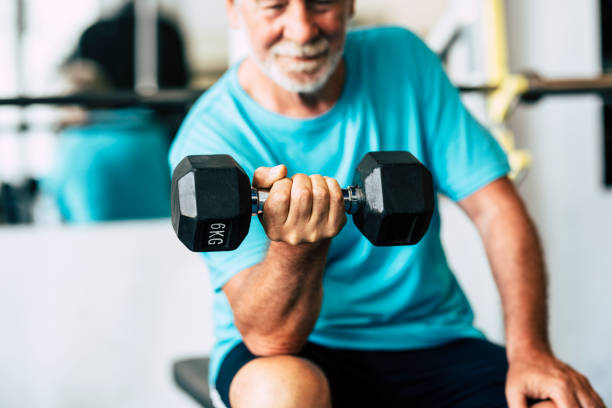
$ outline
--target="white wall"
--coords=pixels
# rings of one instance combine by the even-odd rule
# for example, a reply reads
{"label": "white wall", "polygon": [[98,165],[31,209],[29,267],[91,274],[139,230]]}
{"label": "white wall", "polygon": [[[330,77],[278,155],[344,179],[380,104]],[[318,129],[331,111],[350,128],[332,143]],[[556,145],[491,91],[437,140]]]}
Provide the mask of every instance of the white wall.
{"label": "white wall", "polygon": [[196,406],[171,382],[171,363],[178,358],[205,355],[213,345],[210,301],[211,293],[206,270],[198,255],[191,253],[177,240],[168,219],[148,222],[115,223],[85,227],[50,227],[0,228],[0,379],[0,407],[58,408],[69,407],[168,407],[184,408]]}
{"label": "white wall", "polygon": [[[513,117],[512,126],[518,137],[518,143],[532,151],[536,161],[521,189],[542,236],[550,278],[551,335],[554,348],[560,357],[587,374],[608,403],[612,403],[612,295],[612,190],[605,190],[602,183],[603,144],[601,102],[597,97],[548,98],[533,106],[521,106]],[[546,76],[589,76],[600,72],[598,0],[519,0],[507,1],[512,70],[533,69]]]}

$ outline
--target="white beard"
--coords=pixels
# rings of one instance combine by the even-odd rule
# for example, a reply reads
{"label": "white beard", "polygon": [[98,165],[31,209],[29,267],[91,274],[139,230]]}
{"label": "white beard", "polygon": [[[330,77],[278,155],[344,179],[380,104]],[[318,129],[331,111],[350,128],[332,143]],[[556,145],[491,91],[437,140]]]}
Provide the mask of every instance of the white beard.
{"label": "white beard", "polygon": [[[327,82],[337,67],[343,54],[343,47],[332,54],[329,47],[329,43],[326,39],[322,38],[313,43],[304,45],[286,42],[283,42],[273,46],[267,59],[262,61],[255,54],[252,46],[249,40],[249,53],[262,72],[263,72],[278,85],[290,92],[295,93],[311,94],[320,90]],[[329,54],[323,60],[296,62],[291,64],[288,68],[288,73],[294,73],[306,77],[306,79],[299,80],[292,77],[282,70],[276,60],[277,56],[302,57],[309,57],[322,54],[326,52]]]}

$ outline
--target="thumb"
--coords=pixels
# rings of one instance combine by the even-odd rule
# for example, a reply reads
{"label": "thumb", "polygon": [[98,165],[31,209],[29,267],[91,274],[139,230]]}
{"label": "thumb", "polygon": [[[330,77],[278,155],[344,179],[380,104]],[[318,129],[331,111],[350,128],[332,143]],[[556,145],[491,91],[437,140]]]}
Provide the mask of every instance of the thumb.
{"label": "thumb", "polygon": [[260,167],[256,169],[254,174],[253,181],[253,186],[259,188],[270,188],[275,182],[284,178],[287,176],[287,170],[286,166],[282,164],[274,167]]}

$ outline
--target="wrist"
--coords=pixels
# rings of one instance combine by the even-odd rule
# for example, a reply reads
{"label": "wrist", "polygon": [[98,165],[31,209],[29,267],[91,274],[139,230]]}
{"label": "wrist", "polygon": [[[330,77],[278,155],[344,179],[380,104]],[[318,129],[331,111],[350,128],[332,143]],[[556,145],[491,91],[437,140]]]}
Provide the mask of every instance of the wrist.
{"label": "wrist", "polygon": [[308,271],[319,270],[322,272],[326,261],[331,239],[327,239],[314,243],[305,243],[296,245],[292,245],[281,241],[271,241],[269,246],[267,260],[279,265],[289,267],[293,270],[301,270]]}
{"label": "wrist", "polygon": [[317,254],[323,252],[326,254],[331,242],[331,239],[327,239],[312,243],[303,243],[294,245],[281,241],[270,241],[269,250],[288,256],[293,256],[300,257],[304,256],[309,257]]}
{"label": "wrist", "polygon": [[507,347],[507,356],[509,363],[513,360],[525,358],[531,358],[536,355],[540,355],[544,354],[549,355],[553,355],[552,350],[548,341],[540,339],[523,339],[519,340],[508,340]]}

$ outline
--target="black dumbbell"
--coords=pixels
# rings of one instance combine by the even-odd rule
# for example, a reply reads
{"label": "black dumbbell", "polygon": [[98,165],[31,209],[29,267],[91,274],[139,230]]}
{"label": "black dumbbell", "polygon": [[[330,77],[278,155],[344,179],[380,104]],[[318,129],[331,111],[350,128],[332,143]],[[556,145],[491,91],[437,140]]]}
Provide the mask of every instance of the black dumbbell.
{"label": "black dumbbell", "polygon": [[[185,157],[174,170],[171,191],[171,210],[173,227],[180,240],[191,250],[197,252],[224,251],[236,249],[247,235],[249,229],[251,216],[261,212],[269,192],[252,188],[248,176],[230,155],[195,155]],[[431,173],[409,152],[394,151],[390,152],[373,152],[366,154],[355,170],[352,185],[343,190],[346,211],[353,216],[354,223],[371,243],[378,246],[405,245],[416,244],[427,231],[434,208],[434,193]]]}

